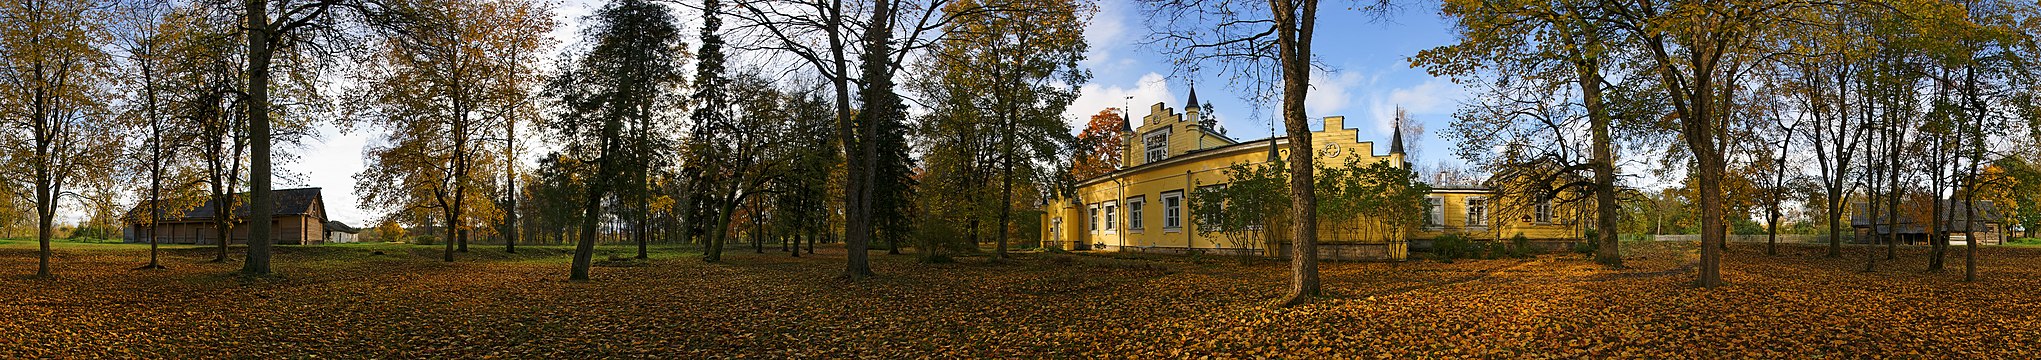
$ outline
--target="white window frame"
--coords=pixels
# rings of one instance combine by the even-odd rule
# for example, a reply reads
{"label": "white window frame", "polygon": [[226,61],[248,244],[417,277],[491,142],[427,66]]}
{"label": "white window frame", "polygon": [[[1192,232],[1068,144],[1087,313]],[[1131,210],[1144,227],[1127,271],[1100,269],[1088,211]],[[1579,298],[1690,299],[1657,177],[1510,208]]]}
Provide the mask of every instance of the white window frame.
{"label": "white window frame", "polygon": [[1061,228],[1063,224],[1063,217],[1054,217],[1051,222],[1049,234],[1051,242],[1062,243],[1061,234]]}
{"label": "white window frame", "polygon": [[1538,203],[1534,208],[1533,213],[1533,222],[1537,224],[1552,224],[1554,217],[1554,208],[1553,203],[1549,200]]}
{"label": "white window frame", "polygon": [[1489,205],[1486,197],[1474,196],[1465,198],[1466,207],[1466,226],[1470,228],[1486,228],[1488,225],[1488,209]]}
{"label": "white window frame", "polygon": [[1164,208],[1164,227],[1165,231],[1181,231],[1183,227],[1183,218],[1182,213],[1184,193],[1180,191],[1166,192],[1160,195]]}
{"label": "white window frame", "polygon": [[1137,232],[1144,230],[1145,204],[1145,195],[1138,195],[1125,200],[1125,205],[1127,209],[1126,219],[1130,232]]}
{"label": "white window frame", "polygon": [[1432,229],[1439,229],[1445,227],[1444,207],[1445,201],[1444,197],[1438,196],[1428,196],[1426,199],[1428,205],[1426,212],[1426,227]]}
{"label": "white window frame", "polygon": [[1101,206],[1103,210],[1105,225],[1104,231],[1107,233],[1117,233],[1117,226],[1118,224],[1116,216],[1118,208],[1117,202],[1109,201],[1102,204]]}
{"label": "white window frame", "polygon": [[1166,160],[1169,156],[1168,146],[1170,133],[1169,129],[1159,129],[1143,135],[1144,163],[1151,163]]}
{"label": "white window frame", "polygon": [[1089,212],[1089,227],[1088,231],[1094,233],[1101,233],[1103,229],[1099,225],[1101,224],[1100,219],[1100,207],[1098,204],[1094,204],[1087,207]]}

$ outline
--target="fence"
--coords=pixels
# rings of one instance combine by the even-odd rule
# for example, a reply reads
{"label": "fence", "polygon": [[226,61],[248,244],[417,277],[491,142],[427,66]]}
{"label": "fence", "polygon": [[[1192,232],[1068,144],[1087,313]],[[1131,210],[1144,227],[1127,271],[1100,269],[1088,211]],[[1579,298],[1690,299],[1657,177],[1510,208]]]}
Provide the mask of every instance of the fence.
{"label": "fence", "polygon": [[[1777,240],[1782,243],[1824,244],[1828,242],[1828,235],[1780,234]],[[1701,236],[1697,234],[1688,234],[1686,235],[1650,235],[1654,241],[1699,241]],[[1768,235],[1726,235],[1725,240],[1732,242],[1768,242]],[[1845,234],[1840,237],[1845,244],[1853,242],[1854,235]]]}

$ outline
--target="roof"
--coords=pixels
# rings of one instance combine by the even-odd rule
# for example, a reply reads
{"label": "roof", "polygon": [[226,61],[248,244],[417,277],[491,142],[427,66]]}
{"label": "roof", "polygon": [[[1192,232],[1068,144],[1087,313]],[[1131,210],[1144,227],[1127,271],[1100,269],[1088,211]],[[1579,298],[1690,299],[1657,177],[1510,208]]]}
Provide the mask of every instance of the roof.
{"label": "roof", "polygon": [[[1987,200],[1977,202],[1976,220],[1964,221],[1955,219],[1965,215],[1968,210],[1963,202],[1951,199],[1944,200],[1941,208],[1943,224],[1940,228],[1944,231],[1960,232],[1972,229],[1973,226],[1999,223],[2000,216],[1992,202]],[[1915,234],[1927,232],[1923,225],[1929,221],[1925,219],[1915,219],[1914,212],[1902,211],[1897,222],[1899,233]],[[1854,202],[1850,223],[1853,228],[1869,228],[1872,222],[1864,216],[1869,213],[1867,202]],[[1891,232],[1892,225],[1887,222],[1891,209],[1881,208],[1877,215],[1879,219],[1875,233],[1883,234]],[[1927,205],[1909,202],[1901,204],[1903,208],[1912,209]],[[1979,231],[1982,226],[1977,226]]]}
{"label": "roof", "polygon": [[[273,191],[273,216],[308,215],[323,219],[325,212],[321,188],[311,188],[279,189]],[[218,214],[222,199],[212,199],[200,206],[185,210],[181,214],[168,209],[158,209],[158,218],[168,221],[186,221],[212,219]],[[244,192],[235,195],[239,200],[233,211],[234,216],[244,218],[249,216],[251,203],[245,200],[249,194]],[[136,207],[129,211],[127,218],[132,219],[148,211],[150,204],[156,200],[139,202]]]}
{"label": "roof", "polygon": [[1405,153],[1405,148],[1403,142],[1401,130],[1402,127],[1400,118],[1398,122],[1393,128],[1392,140],[1389,152],[1393,154],[1400,153]]}
{"label": "roof", "polygon": [[1197,98],[1195,87],[1191,86],[1189,90],[1189,97],[1188,95],[1187,105],[1185,105],[1185,110],[1198,109],[1200,104]]}
{"label": "roof", "polygon": [[358,234],[361,230],[361,229],[349,226],[342,222],[338,221],[327,221],[325,224],[325,228],[330,231],[336,231],[351,234]]}

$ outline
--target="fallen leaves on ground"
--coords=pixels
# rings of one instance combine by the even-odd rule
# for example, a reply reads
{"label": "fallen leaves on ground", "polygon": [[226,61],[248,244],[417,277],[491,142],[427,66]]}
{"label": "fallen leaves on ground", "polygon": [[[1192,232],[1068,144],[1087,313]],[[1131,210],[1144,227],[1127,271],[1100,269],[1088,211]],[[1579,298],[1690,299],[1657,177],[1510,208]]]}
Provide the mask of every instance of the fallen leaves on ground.
{"label": "fallen leaves on ground", "polygon": [[[403,250],[375,256],[362,249],[284,247],[276,262],[280,279],[244,279],[230,275],[239,264],[211,264],[208,249],[172,250],[165,271],[130,270],[147,256],[140,247],[59,247],[55,279],[0,278],[0,357],[127,358],[253,357],[456,358],[937,358],[964,357],[1037,358],[1527,358],[1681,358],[1880,357],[2035,358],[2041,346],[2041,249],[1989,248],[1980,254],[1980,283],[1962,283],[1960,248],[1945,272],[1924,272],[1925,250],[1909,249],[1874,272],[1861,272],[1865,248],[1849,248],[1845,259],[1823,258],[1821,247],[1787,247],[1784,256],[1762,256],[1758,247],[1741,244],[1727,254],[1723,273],[1731,285],[1715,290],[1693,288],[1693,243],[1652,243],[1632,249],[1628,269],[1611,270],[1574,255],[1548,255],[1529,260],[1321,264],[1327,297],[1292,309],[1266,307],[1287,285],[1287,264],[1116,255],[1023,254],[1011,262],[968,258],[957,264],[916,264],[911,256],[873,255],[878,279],[841,281],[842,249],[794,259],[782,253],[728,252],[724,264],[705,264],[689,254],[667,253],[642,266],[595,268],[595,282],[567,283],[563,250],[531,247],[529,254],[444,263]],[[0,247],[0,271],[29,272],[34,266],[33,251]]]}

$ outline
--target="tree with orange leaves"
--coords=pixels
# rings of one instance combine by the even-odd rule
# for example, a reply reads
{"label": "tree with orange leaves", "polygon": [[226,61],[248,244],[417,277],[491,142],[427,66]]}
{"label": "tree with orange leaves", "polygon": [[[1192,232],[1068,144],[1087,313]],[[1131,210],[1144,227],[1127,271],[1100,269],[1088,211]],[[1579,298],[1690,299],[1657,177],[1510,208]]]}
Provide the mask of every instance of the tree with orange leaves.
{"label": "tree with orange leaves", "polygon": [[1072,163],[1072,175],[1074,179],[1081,180],[1099,176],[1117,170],[1122,163],[1123,149],[1126,133],[1126,126],[1118,108],[1107,108],[1092,117],[1086,127],[1077,137],[1077,153]]}

